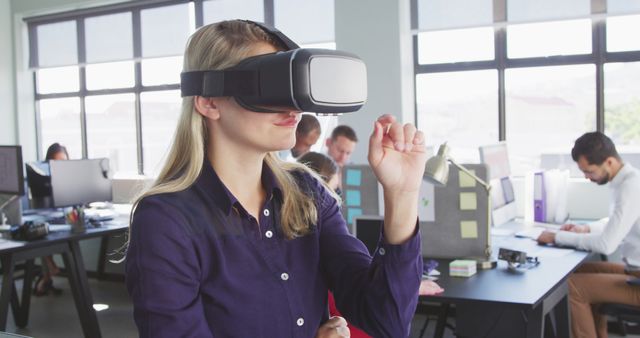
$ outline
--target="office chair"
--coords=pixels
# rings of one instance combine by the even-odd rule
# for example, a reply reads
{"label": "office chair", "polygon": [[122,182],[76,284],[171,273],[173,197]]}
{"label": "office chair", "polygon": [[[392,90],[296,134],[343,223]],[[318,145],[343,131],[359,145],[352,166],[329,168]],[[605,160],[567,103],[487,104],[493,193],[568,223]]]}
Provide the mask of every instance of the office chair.
{"label": "office chair", "polygon": [[[628,334],[640,334],[640,306],[635,306],[623,304],[611,303],[605,303],[600,306],[599,311],[601,313],[617,319],[615,321],[616,325],[609,325],[609,331],[625,336]],[[640,278],[635,278],[634,281],[640,281]],[[632,284],[636,287],[640,287],[638,284]],[[616,331],[611,330],[616,326]]]}
{"label": "office chair", "polygon": [[431,318],[432,319],[436,318],[436,325],[433,337],[438,338],[443,338],[445,327],[454,332],[456,328],[447,321],[448,316],[455,317],[455,307],[447,303],[438,304],[424,301],[420,301],[417,306],[416,314],[422,314],[426,316],[425,321],[420,331],[418,338],[423,338]]}

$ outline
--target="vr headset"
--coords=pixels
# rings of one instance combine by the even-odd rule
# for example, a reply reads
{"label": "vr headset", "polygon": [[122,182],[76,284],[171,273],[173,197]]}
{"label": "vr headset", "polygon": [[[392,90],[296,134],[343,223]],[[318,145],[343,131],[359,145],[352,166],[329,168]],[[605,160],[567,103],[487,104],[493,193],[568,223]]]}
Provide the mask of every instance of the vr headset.
{"label": "vr headset", "polygon": [[330,114],[353,112],[359,110],[366,101],[367,93],[367,77],[365,63],[355,55],[345,52],[323,49],[311,49],[301,48],[278,30],[263,24],[245,20],[259,27],[288,49],[287,51],[255,56],[243,60],[236,66],[221,70],[190,71],[181,73],[181,96],[224,97],[231,96],[244,108],[255,112],[276,113],[289,110]]}

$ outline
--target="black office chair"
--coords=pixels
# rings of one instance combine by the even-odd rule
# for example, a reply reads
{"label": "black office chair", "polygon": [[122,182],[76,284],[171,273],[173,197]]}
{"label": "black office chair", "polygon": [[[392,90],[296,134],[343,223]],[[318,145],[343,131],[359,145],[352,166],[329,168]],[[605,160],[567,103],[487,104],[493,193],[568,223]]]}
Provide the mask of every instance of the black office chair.
{"label": "black office chair", "polygon": [[[605,303],[600,306],[599,311],[601,313],[615,318],[615,323],[609,322],[608,325],[608,331],[624,336],[628,334],[640,334],[640,306],[635,306],[623,304],[611,303]],[[635,278],[634,281],[640,281],[640,278]],[[640,287],[636,283],[634,287]]]}
{"label": "black office chair", "polygon": [[426,315],[425,321],[420,331],[418,338],[422,338],[427,330],[428,325],[432,319],[436,319],[436,325],[433,337],[436,338],[442,338],[444,335],[444,330],[447,328],[454,332],[455,332],[455,327],[446,320],[450,317],[455,317],[455,307],[447,303],[442,303],[440,304],[422,301],[417,304],[416,314]]}

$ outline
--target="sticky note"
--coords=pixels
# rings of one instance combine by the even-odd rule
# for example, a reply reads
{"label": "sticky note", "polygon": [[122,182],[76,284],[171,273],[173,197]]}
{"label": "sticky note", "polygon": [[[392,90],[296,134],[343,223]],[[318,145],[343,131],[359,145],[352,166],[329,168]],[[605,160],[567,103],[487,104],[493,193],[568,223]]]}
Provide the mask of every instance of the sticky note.
{"label": "sticky note", "polygon": [[477,222],[475,221],[462,221],[460,222],[461,230],[461,237],[464,238],[477,238],[478,236],[478,229]]}
{"label": "sticky note", "polygon": [[353,169],[347,169],[346,174],[346,184],[352,186],[360,186],[361,184],[361,177],[362,175],[361,170]]}
{"label": "sticky note", "polygon": [[346,190],[346,205],[349,206],[360,206],[361,204],[361,194],[359,190],[354,190],[348,189],[350,190]]}
{"label": "sticky note", "polygon": [[474,192],[461,192],[460,195],[460,210],[476,210],[477,208],[477,202],[476,193]]}
{"label": "sticky note", "polygon": [[362,209],[360,208],[348,208],[347,211],[347,216],[348,224],[353,224],[353,218],[357,216],[362,215]]}
{"label": "sticky note", "polygon": [[[459,171],[459,184],[461,188],[474,187],[476,186],[476,182],[474,178],[468,174],[462,171]],[[475,171],[473,170],[468,170],[471,172],[475,175]]]}

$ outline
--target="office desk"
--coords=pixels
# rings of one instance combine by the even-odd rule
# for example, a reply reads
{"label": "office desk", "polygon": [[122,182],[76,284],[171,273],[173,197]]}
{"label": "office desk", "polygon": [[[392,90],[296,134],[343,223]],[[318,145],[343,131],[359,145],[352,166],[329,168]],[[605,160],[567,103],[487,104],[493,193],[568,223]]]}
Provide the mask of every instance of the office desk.
{"label": "office desk", "polygon": [[[570,337],[567,278],[590,253],[579,251],[560,256],[561,252],[556,249],[539,246],[531,239],[492,236],[492,246],[494,254],[502,247],[524,251],[540,257],[540,265],[532,269],[519,272],[511,272],[507,270],[507,263],[499,260],[497,269],[481,270],[475,275],[469,278],[449,276],[448,265],[449,261],[441,261],[438,269],[441,273],[438,282],[445,290],[442,294],[431,296],[422,296],[421,300],[443,303],[451,303],[456,305],[456,334],[460,337],[543,337],[546,331],[550,333],[555,332],[556,337]],[[551,325],[545,326],[545,317],[550,313]]]}
{"label": "office desk", "polygon": [[[63,258],[65,266],[68,272],[68,278],[83,332],[85,337],[101,337],[100,330],[95,310],[93,308],[93,301],[80,248],[79,241],[91,238],[108,236],[125,233],[129,227],[124,223],[114,223],[98,228],[89,228],[83,233],[73,233],[69,231],[52,232],[44,239],[28,242],[6,242],[0,243],[0,259],[2,263],[3,274],[2,285],[0,292],[0,331],[5,330],[9,307],[11,304],[17,327],[27,326],[30,300],[34,258],[60,253]],[[18,299],[13,276],[15,264],[20,261],[26,261],[22,298]]]}

